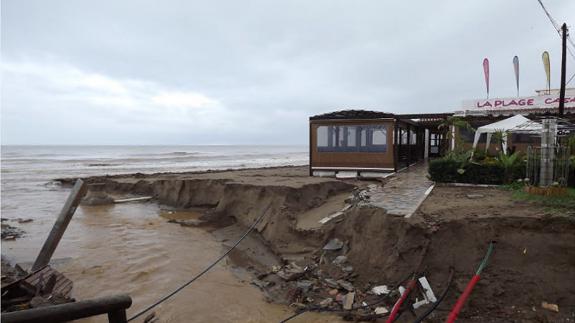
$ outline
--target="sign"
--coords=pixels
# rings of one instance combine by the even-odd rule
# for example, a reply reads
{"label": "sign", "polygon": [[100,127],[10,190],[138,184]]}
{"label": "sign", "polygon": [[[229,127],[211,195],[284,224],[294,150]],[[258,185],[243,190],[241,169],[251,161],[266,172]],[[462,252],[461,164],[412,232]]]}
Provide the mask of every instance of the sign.
{"label": "sign", "polygon": [[[508,98],[499,98],[489,99],[469,100],[463,101],[462,108],[466,110],[511,110],[534,109],[551,109],[558,108],[559,100],[559,95],[542,95],[540,96]],[[565,108],[575,108],[575,95],[568,95],[566,94],[564,102],[565,104]]]}

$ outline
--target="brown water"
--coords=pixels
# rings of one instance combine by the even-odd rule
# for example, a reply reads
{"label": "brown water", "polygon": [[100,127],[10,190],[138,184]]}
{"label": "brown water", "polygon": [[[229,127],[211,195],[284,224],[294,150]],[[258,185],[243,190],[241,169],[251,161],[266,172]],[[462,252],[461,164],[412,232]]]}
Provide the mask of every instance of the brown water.
{"label": "brown water", "polygon": [[[91,207],[83,206],[78,208],[53,258],[68,258],[57,268],[74,281],[73,295],[79,300],[128,292],[134,302],[128,312],[130,316],[176,288],[202,270],[225,251],[220,243],[209,233],[201,229],[181,226],[167,222],[167,218],[186,218],[194,215],[187,212],[172,213],[153,203],[128,203],[108,206]],[[172,298],[155,309],[161,322],[277,322],[293,313],[288,307],[267,303],[258,288],[249,283],[249,277],[242,275],[224,260],[207,274]],[[68,174],[64,168],[56,172],[43,168],[41,163],[6,163],[3,154],[2,177],[2,219],[33,218],[33,222],[21,224],[8,222],[25,230],[27,235],[15,241],[2,241],[2,254],[14,263],[34,260],[70,190],[51,184],[50,179]],[[331,322],[337,319],[332,316],[307,313],[292,322]],[[84,320],[84,322],[107,322],[105,316]]]}

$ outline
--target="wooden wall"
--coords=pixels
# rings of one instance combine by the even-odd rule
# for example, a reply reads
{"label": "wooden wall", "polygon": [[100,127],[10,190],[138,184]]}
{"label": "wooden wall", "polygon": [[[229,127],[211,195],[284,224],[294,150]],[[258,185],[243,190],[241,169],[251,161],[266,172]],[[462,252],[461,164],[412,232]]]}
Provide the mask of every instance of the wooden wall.
{"label": "wooden wall", "polygon": [[[394,166],[394,147],[393,143],[394,119],[370,119],[366,120],[310,120],[310,164],[312,168],[330,167],[355,168],[388,168],[393,170]],[[328,125],[346,126],[369,125],[385,125],[387,130],[387,152],[318,152],[317,147],[317,128],[320,126],[326,126]]]}

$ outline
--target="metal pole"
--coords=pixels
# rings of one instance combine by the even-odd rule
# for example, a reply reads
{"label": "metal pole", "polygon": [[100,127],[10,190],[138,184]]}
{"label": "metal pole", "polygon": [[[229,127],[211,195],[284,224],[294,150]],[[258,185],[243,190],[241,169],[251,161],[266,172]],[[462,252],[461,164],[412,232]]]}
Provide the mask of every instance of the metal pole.
{"label": "metal pole", "polygon": [[566,82],[566,46],[568,31],[566,23],[564,23],[561,28],[562,32],[562,49],[561,72],[560,94],[559,99],[559,115],[563,117],[564,111],[565,90]]}

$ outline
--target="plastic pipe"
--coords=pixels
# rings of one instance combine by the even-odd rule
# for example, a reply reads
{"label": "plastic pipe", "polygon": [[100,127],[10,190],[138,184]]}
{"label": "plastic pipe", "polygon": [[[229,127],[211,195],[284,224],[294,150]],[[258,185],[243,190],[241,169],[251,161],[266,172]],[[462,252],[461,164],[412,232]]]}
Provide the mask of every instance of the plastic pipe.
{"label": "plastic pipe", "polygon": [[401,306],[407,298],[412,290],[416,287],[416,281],[414,276],[408,283],[405,291],[394,305],[390,314],[387,320],[386,319],[386,323],[390,323],[394,322],[395,318],[396,318]]}
{"label": "plastic pipe", "polygon": [[455,305],[452,309],[445,323],[451,323],[455,322],[457,318],[467,299],[471,293],[474,287],[480,279],[480,275],[483,270],[486,266],[489,258],[493,250],[494,245],[496,241],[491,241],[488,248],[487,252],[484,258],[480,264],[475,274],[470,281],[463,292],[458,299]]}

